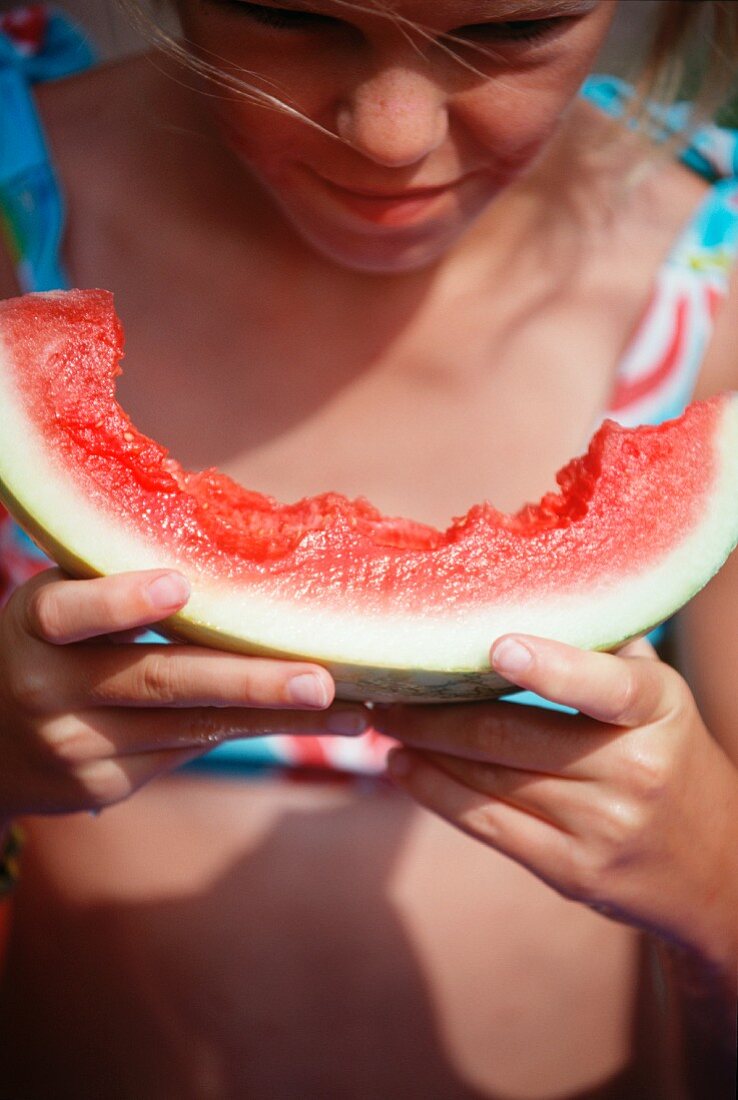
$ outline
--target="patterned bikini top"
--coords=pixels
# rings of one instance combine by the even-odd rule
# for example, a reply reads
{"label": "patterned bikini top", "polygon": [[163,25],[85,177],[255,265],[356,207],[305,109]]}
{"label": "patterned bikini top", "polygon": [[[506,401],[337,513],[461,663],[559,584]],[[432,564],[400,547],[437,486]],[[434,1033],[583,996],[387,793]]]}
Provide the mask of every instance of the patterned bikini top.
{"label": "patterned bikini top", "polygon": [[[738,251],[738,132],[707,126],[694,133],[682,160],[712,184],[697,209],[679,235],[655,277],[648,302],[618,366],[608,409],[602,413],[624,424],[657,423],[680,414],[690,399]],[[42,4],[33,4],[0,17],[0,221],[23,291],[68,288],[60,250],[64,227],[64,203],[31,93],[33,84],[81,71],[95,62],[89,43],[74,25]],[[357,739],[283,736],[233,742],[217,747],[205,760],[212,765],[314,767],[368,775],[382,770],[388,741],[371,733]],[[48,560],[0,508],[0,601],[19,584],[49,565]],[[589,77],[580,94],[614,118],[626,115],[629,87],[613,77]],[[665,133],[680,131],[688,122],[686,105],[663,112],[659,119]]]}

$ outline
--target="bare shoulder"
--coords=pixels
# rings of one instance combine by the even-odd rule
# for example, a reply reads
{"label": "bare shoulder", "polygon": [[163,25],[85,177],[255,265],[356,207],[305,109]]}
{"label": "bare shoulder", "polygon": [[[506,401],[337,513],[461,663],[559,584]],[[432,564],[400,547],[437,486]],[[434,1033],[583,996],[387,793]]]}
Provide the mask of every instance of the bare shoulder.
{"label": "bare shoulder", "polygon": [[96,66],[71,76],[38,86],[36,96],[40,112],[51,137],[70,141],[76,146],[105,137],[115,120],[126,117],[139,103],[144,110],[145,97],[143,87],[154,70],[151,55],[143,54]]}
{"label": "bare shoulder", "polygon": [[161,242],[175,220],[181,230],[183,204],[181,194],[186,191],[193,159],[192,146],[199,150],[196,98],[179,72],[168,75],[165,58],[159,52],[123,59],[38,88],[38,107],[47,142],[66,207],[64,262],[75,285],[106,285],[121,293],[140,279],[141,252],[147,248],[164,256],[168,246]]}
{"label": "bare shoulder", "polygon": [[[121,133],[131,133],[131,114],[142,101],[141,88],[152,65],[148,57],[140,56],[117,63],[98,67],[72,76],[37,86],[34,94],[50,152],[66,200],[72,199],[72,207],[79,195],[95,190],[95,185],[110,186],[104,166],[111,165],[110,154]],[[0,298],[12,297],[20,292],[15,265],[5,242],[0,237]]]}
{"label": "bare shoulder", "polygon": [[[667,162],[663,161],[645,172],[632,205],[632,229],[646,237],[652,232],[661,237],[669,248],[681,231],[691,220],[708,193],[711,186],[701,177],[676,161]],[[736,262],[726,297],[719,310],[709,347],[703,362],[695,392],[696,398],[703,398],[727,389],[738,389],[738,267]]]}
{"label": "bare shoulder", "polygon": [[40,86],[37,92],[38,107],[52,156],[65,189],[94,188],[97,180],[109,187],[122,156],[128,156],[136,148],[135,135],[142,133],[142,123],[148,118],[150,124],[156,113],[152,108],[152,88],[157,82],[156,69],[149,55],[140,55],[91,69],[71,77]]}
{"label": "bare shoulder", "polygon": [[[738,389],[738,278],[738,263],[736,261],[726,297],[719,310],[709,347],[703,362],[695,392],[696,398],[703,398],[727,389]],[[670,163],[662,172],[653,174],[643,189],[644,212],[650,220],[663,220],[679,227],[687,224],[711,187],[697,174],[678,163]]]}

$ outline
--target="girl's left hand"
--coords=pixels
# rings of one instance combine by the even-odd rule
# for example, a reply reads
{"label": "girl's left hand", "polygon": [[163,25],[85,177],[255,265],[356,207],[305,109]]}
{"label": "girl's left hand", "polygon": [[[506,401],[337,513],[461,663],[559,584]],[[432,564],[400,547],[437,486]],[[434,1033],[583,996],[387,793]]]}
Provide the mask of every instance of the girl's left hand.
{"label": "girl's left hand", "polygon": [[389,774],[415,800],[469,834],[517,861],[564,895],[622,921],[654,931],[692,950],[730,975],[738,959],[738,772],[706,729],[686,682],[671,668],[660,661],[647,641],[633,642],[616,655],[583,651],[545,639],[506,635],[492,646],[492,666],[513,683],[580,712],[574,715],[506,702],[375,708],[374,727],[406,745],[390,753]]}

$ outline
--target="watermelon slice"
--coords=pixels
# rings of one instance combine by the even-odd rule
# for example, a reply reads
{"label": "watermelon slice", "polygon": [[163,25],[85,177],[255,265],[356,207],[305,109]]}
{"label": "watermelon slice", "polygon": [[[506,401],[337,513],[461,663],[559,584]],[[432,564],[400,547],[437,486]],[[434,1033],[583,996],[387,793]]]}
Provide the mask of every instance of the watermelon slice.
{"label": "watermelon slice", "polygon": [[314,660],[330,668],[342,698],[425,701],[491,697],[510,688],[489,670],[488,647],[502,632],[517,631],[547,636],[585,648],[612,649],[667,618],[715,574],[738,540],[738,393],[691,405],[682,418],[659,426],[627,429],[605,421],[586,452],[557,474],[559,490],[509,516],[481,503],[444,530],[383,515],[367,502],[329,493],[287,505],[245,489],[217,471],[187,472],[157,443],[139,433],[115,401],[114,390],[124,341],[109,292],[74,291],[32,295],[0,303],[0,497],[33,538],[72,575],[84,576],[155,567],[177,567],[190,578],[193,591],[186,610],[163,623],[164,632],[226,649]]}

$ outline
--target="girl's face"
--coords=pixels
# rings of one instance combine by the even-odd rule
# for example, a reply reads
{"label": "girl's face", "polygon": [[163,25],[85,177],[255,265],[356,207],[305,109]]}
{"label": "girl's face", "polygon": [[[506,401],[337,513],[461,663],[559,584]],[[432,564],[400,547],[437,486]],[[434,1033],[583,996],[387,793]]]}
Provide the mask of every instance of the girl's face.
{"label": "girl's face", "polygon": [[390,5],[378,0],[288,0],[289,6],[273,0],[177,0],[185,36],[204,59],[275,97],[304,117],[254,104],[237,92],[225,91],[212,100],[225,139],[272,197],[302,238],[332,261],[358,271],[397,273],[429,265],[448,249],[500,191],[527,171],[546,147],[590,67],[611,21],[616,0],[396,0]]}

